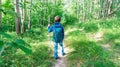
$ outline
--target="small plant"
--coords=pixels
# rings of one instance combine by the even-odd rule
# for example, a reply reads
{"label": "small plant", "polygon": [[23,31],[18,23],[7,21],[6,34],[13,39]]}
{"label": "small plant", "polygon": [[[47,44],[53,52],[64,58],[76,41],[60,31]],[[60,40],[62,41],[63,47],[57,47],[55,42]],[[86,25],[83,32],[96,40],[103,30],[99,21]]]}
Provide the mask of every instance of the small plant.
{"label": "small plant", "polygon": [[[13,56],[15,58],[16,57],[18,57],[14,55],[18,52],[19,52],[19,50],[23,51],[24,53],[28,55],[32,53],[31,46],[28,44],[23,40],[19,38],[13,37],[10,35],[6,33],[2,32],[0,32],[0,64],[1,62],[0,66],[4,66],[2,67],[7,66],[13,65],[12,64],[14,60],[15,61],[14,59],[13,61]],[[8,57],[11,57],[9,60]],[[12,61],[8,61],[11,59]]]}
{"label": "small plant", "polygon": [[84,28],[85,32],[97,32],[98,30],[98,25],[95,23],[86,23],[85,25],[84,23]]}

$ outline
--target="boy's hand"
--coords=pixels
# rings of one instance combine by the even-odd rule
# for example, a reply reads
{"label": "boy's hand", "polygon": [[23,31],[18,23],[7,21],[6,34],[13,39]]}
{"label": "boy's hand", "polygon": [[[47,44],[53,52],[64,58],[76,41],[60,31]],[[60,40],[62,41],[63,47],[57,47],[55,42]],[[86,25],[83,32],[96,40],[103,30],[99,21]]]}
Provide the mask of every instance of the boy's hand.
{"label": "boy's hand", "polygon": [[50,25],[51,24],[48,24],[48,28]]}

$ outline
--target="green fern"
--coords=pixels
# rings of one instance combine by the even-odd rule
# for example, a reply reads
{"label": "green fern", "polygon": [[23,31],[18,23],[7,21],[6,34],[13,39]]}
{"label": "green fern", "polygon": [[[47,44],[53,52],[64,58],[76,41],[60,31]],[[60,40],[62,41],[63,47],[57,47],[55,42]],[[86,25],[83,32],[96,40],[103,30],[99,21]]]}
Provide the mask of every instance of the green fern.
{"label": "green fern", "polygon": [[1,39],[0,42],[0,52],[2,48],[4,44],[4,43]]}
{"label": "green fern", "polygon": [[26,43],[21,39],[17,39],[17,40],[12,42],[7,45],[9,45],[15,48],[20,49],[26,53],[24,54],[28,54],[27,55],[32,53],[32,50],[30,48],[31,46]]}

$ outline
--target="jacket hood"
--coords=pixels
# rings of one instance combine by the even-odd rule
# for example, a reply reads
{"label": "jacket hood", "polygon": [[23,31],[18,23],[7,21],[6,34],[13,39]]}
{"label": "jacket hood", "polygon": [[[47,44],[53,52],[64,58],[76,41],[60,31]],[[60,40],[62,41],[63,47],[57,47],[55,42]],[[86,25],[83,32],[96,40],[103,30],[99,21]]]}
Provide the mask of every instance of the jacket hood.
{"label": "jacket hood", "polygon": [[54,24],[55,28],[60,28],[61,26],[60,22],[55,22]]}

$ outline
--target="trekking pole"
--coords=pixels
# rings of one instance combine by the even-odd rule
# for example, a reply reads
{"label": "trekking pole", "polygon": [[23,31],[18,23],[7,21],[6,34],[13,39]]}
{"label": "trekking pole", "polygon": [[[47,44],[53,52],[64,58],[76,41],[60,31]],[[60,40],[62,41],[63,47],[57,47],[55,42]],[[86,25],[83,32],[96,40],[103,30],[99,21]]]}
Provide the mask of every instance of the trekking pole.
{"label": "trekking pole", "polygon": [[50,49],[54,47],[53,46],[51,38],[51,33],[48,32],[48,46],[50,51],[52,50]]}
{"label": "trekking pole", "polygon": [[48,31],[48,43],[49,47],[51,47],[50,43],[51,45],[50,41],[51,41],[50,37],[50,33]]}
{"label": "trekking pole", "polygon": [[[48,33],[48,44],[50,48],[52,47],[51,38],[49,31]],[[50,24],[50,14],[48,17],[48,24]]]}

